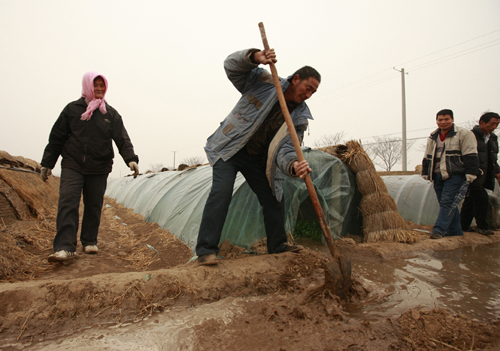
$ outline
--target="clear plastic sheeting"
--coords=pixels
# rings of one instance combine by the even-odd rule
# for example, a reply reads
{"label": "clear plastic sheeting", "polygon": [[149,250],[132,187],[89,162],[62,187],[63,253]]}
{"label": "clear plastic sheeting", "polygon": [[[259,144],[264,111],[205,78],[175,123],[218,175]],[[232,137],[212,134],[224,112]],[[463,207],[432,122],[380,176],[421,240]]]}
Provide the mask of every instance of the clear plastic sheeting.
{"label": "clear plastic sheeting", "polygon": [[[397,176],[381,176],[388,189],[389,193],[396,203],[400,214],[404,219],[417,224],[429,225],[433,225],[437,219],[439,211],[439,204],[433,187],[433,183],[424,179],[419,175],[401,175]],[[499,197],[500,191],[497,183],[495,183],[495,190],[492,194],[491,190],[487,190],[490,197],[490,204],[492,196]],[[461,204],[459,204],[459,209],[461,208]]]}
{"label": "clear plastic sheeting", "polygon": [[[203,166],[183,171],[170,171],[159,173],[141,175],[136,178],[128,177],[110,181],[105,194],[125,206],[144,216],[146,221],[158,223],[162,228],[167,229],[194,250],[205,203],[211,188],[212,170],[211,166]],[[321,151],[304,148],[304,155],[313,170],[311,177],[333,237],[338,238],[346,235],[348,231],[354,234],[359,234],[358,212],[359,196],[353,175],[339,159]],[[231,243],[248,248],[254,243],[264,238],[265,233],[262,209],[255,194],[251,190],[242,175],[238,173],[233,192],[233,197],[222,233],[221,241],[228,239]],[[282,182],[285,200],[286,221],[285,228],[288,233],[293,231],[297,218],[310,218],[316,216],[304,181],[298,178],[285,177]]]}
{"label": "clear plastic sheeting", "polygon": [[398,176],[381,176],[387,187],[389,195],[394,199],[398,207],[398,211],[404,220],[407,220],[417,224],[432,225],[435,223],[439,212],[439,204],[433,186],[432,182],[425,180],[419,175],[402,175]]}

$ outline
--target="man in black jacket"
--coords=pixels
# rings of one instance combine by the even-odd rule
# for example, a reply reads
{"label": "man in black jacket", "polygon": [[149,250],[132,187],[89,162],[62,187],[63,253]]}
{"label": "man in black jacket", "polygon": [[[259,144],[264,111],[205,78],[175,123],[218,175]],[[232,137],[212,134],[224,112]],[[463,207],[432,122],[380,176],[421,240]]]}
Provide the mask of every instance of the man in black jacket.
{"label": "man in black jacket", "polygon": [[471,183],[470,192],[463,203],[461,213],[461,224],[464,231],[471,231],[470,226],[473,218],[476,218],[477,229],[475,229],[478,233],[489,236],[495,233],[489,229],[486,219],[489,200],[488,195],[485,189],[494,190],[494,185],[495,179],[500,179],[500,168],[497,162],[498,148],[498,139],[496,135],[492,133],[497,127],[500,121],[500,117],[497,113],[491,112],[487,112],[480,117],[479,124],[475,126],[472,130],[477,140],[480,172],[481,173],[475,181]]}

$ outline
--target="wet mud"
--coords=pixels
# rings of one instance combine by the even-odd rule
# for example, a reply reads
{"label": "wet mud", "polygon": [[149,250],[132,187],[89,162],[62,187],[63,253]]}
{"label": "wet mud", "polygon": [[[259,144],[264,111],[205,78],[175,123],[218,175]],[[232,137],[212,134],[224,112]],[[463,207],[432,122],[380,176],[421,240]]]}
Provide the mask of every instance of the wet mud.
{"label": "wet mud", "polygon": [[[384,243],[363,244],[356,237],[338,241],[340,251],[351,256],[353,264],[353,287],[348,301],[342,301],[327,290],[318,289],[324,282],[324,264],[330,259],[328,254],[314,247],[295,253],[249,255],[242,253],[223,260],[215,267],[200,266],[195,262],[187,263],[192,255],[184,244],[156,225],[143,222],[141,217],[106,197],[99,239],[99,254],[86,256],[78,249],[79,259],[66,265],[42,263],[28,274],[18,273],[0,282],[0,349],[11,350],[330,350],[498,350],[500,346],[500,325],[495,297],[498,280],[498,265],[490,265],[490,271],[481,268],[484,262],[474,266],[473,252],[486,258],[485,248],[495,257],[500,233],[488,238],[469,232],[462,238],[446,238],[439,241],[431,240],[423,233],[416,244]],[[44,229],[39,233],[50,238],[55,234],[54,217],[47,216],[44,220],[20,221],[1,227],[3,231],[17,237],[29,230]],[[48,257],[50,246],[37,248],[23,241],[33,256]],[[475,301],[474,297],[485,305],[484,312],[464,302]]]}

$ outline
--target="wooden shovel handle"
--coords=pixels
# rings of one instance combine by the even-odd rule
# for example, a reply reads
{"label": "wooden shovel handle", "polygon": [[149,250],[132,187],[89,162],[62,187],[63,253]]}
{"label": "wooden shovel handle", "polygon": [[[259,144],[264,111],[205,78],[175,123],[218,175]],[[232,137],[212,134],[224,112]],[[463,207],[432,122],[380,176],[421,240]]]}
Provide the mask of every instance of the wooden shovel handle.
{"label": "wooden shovel handle", "polygon": [[[277,93],[282,112],[290,134],[297,156],[299,162],[305,160],[296,131],[287,106],[275,64],[271,62],[269,65],[272,73],[273,80]],[[307,174],[304,180],[317,215],[324,236],[330,251],[335,259],[337,255],[334,242],[328,225],[327,225],[324,214],[312,181],[309,174]],[[268,42],[263,23],[259,22],[259,27],[265,51],[269,51],[270,48]]]}

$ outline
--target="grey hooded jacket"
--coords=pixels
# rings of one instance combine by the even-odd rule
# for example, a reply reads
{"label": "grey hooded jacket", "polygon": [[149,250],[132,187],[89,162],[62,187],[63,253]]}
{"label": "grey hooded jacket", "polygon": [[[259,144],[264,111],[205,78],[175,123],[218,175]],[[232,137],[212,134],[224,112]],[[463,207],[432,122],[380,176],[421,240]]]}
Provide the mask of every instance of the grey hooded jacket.
{"label": "grey hooded jacket", "polygon": [[[209,161],[212,166],[220,159],[226,161],[242,149],[259,128],[278,99],[271,74],[250,60],[250,56],[260,49],[250,49],[235,52],[227,57],[224,63],[224,68],[229,79],[240,93],[241,97],[230,113],[221,123],[219,127],[207,140],[205,150]],[[294,177],[292,165],[297,158],[292,141],[287,131],[282,127],[273,140],[269,149],[267,175],[273,192],[278,200],[282,200],[282,190],[279,180],[283,178],[282,174]],[[313,119],[310,110],[303,101],[292,111],[291,115],[299,140],[303,140],[303,135],[308,125],[308,119]],[[285,92],[289,85],[288,79],[281,79],[282,88]]]}

